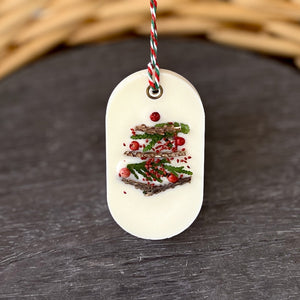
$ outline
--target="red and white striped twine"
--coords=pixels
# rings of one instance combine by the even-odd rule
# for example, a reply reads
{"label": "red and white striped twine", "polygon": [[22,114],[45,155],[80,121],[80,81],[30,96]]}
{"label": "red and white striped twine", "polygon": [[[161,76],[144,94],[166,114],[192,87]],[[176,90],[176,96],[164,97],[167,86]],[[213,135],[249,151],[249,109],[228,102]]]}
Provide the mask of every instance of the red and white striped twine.
{"label": "red and white striped twine", "polygon": [[157,34],[156,19],[157,1],[155,0],[150,0],[151,23],[150,42],[150,56],[151,62],[149,62],[148,67],[148,78],[149,84],[153,92],[154,91],[158,91],[160,86],[160,74],[159,67],[157,63]]}

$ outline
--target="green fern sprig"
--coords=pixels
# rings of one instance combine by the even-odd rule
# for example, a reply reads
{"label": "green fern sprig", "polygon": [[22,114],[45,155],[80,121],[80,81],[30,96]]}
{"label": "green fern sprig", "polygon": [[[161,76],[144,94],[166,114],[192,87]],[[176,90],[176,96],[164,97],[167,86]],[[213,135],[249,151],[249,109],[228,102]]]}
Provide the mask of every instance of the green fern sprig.
{"label": "green fern sprig", "polygon": [[[146,162],[141,162],[143,163],[129,164],[128,163],[127,167],[130,171],[135,177],[137,179],[138,179],[138,175],[135,173],[138,173],[142,175],[145,178],[150,181],[154,181],[152,180],[155,179],[159,182],[160,182],[161,184],[162,180],[153,174],[148,171],[145,166]],[[147,174],[148,172],[149,176]]]}
{"label": "green fern sprig", "polygon": [[131,138],[134,139],[151,139],[155,138],[159,139],[158,138],[162,139],[164,136],[159,134],[155,134],[143,133],[144,134],[140,134],[132,135]]}
{"label": "green fern sprig", "polygon": [[[171,163],[166,159],[162,159],[158,161],[160,162],[154,162],[151,164],[151,168],[155,168],[155,171],[163,176],[165,176],[163,171],[158,169],[157,167],[161,166],[162,167],[167,171],[173,174],[178,177],[178,173],[183,174],[191,175],[194,173],[193,172],[186,170],[185,170],[183,166],[179,167],[175,167],[169,164]],[[128,164],[127,167],[130,171],[135,177],[136,179],[140,178],[138,176],[139,173],[141,175],[149,181],[153,181],[153,179],[154,179],[161,183],[163,181],[162,180],[152,173],[146,167],[146,162],[142,162],[140,163],[132,164]]]}
{"label": "green fern sprig", "polygon": [[143,152],[149,151],[154,147],[156,143],[164,138],[168,138],[174,135],[173,134],[168,132],[167,132],[163,135],[157,134],[158,133],[152,134],[145,133],[143,134],[132,135],[131,138],[136,140],[137,139],[150,139],[151,141],[146,146],[143,150]]}
{"label": "green fern sprig", "polygon": [[189,175],[193,175],[193,172],[186,170],[185,170],[183,166],[179,167],[175,167],[171,165],[165,165],[164,168],[171,173],[178,177],[178,173],[181,173]]}
{"label": "green fern sprig", "polygon": [[175,122],[171,124],[169,123],[160,123],[155,125],[155,127],[162,127],[166,125],[174,125],[174,127],[180,127],[179,133],[180,132],[181,132],[185,134],[188,134],[190,130],[189,125],[182,123]]}

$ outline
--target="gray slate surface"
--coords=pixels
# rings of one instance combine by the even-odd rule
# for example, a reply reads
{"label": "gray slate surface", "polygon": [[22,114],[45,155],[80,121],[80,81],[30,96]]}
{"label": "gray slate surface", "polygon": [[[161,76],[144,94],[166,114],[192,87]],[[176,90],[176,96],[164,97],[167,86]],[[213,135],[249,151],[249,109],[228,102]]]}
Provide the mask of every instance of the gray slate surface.
{"label": "gray slate surface", "polygon": [[148,39],[140,39],[74,49],[55,54],[34,63],[0,82],[0,299],[299,299],[299,268],[300,128],[300,74],[296,70],[272,60],[232,49],[193,40],[159,39],[159,62],[162,67],[178,72],[190,80],[200,92],[206,111],[206,153],[204,206],[198,218],[188,230],[172,239],[160,241],[141,240],[127,234],[114,223],[106,206],[104,119],[106,102],[115,85],[130,73],[145,68],[148,61]]}

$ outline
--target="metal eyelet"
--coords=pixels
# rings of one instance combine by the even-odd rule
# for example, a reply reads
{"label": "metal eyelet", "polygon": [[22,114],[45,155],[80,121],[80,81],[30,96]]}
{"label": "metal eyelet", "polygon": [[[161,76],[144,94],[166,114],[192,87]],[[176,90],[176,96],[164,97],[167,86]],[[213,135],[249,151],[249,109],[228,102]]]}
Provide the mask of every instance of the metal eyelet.
{"label": "metal eyelet", "polygon": [[152,99],[156,99],[155,100],[160,98],[161,97],[163,93],[163,89],[161,85],[160,85],[158,90],[157,91],[153,91],[151,87],[149,85],[147,88],[146,92],[148,97]]}

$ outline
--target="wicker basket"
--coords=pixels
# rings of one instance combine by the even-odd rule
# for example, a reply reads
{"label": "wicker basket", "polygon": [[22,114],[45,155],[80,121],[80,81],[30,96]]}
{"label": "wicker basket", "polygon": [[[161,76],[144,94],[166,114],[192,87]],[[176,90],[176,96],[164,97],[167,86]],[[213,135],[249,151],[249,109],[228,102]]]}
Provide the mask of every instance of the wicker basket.
{"label": "wicker basket", "polygon": [[[118,38],[125,35],[149,35],[150,17],[148,0],[6,0],[0,0],[0,79],[61,44],[70,47],[79,44],[97,42]],[[290,58],[300,69],[300,0],[232,0],[227,2],[215,0],[158,0],[158,35],[191,35],[200,38],[205,38],[216,42],[247,49],[275,56]]]}

